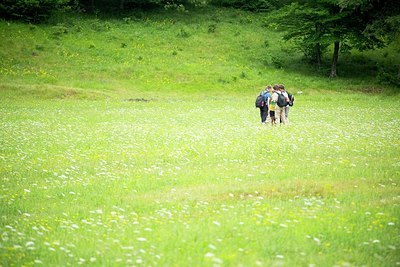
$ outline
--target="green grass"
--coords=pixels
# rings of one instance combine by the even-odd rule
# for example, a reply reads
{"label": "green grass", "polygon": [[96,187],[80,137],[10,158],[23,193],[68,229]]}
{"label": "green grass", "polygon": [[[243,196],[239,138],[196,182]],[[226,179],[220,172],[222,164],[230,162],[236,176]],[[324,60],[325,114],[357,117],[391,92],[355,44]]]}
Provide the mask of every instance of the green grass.
{"label": "green grass", "polygon": [[[306,69],[278,69],[260,59],[266,58],[262,46],[267,38],[261,16],[229,10],[213,10],[213,13],[155,14],[151,17],[100,20],[78,17],[65,17],[63,23],[69,32],[53,38],[53,25],[32,26],[16,23],[1,22],[0,123],[0,265],[8,266],[299,266],[399,266],[400,170],[399,98],[392,89],[375,85],[370,78],[360,77],[329,80],[318,74],[305,75]],[[282,127],[262,127],[254,103],[255,96],[265,83],[284,82],[293,93],[302,90],[304,94],[296,94],[295,106],[290,110],[290,124]],[[380,94],[350,92],[372,87],[379,89]],[[270,43],[270,51],[279,51],[278,44]],[[208,33],[210,24],[216,24],[215,32]]]}
{"label": "green grass", "polygon": [[[49,100],[11,100],[1,103],[1,162],[2,190],[1,253],[2,265],[34,265],[35,260],[46,265],[76,265],[83,261],[95,265],[119,265],[204,266],[213,265],[234,266],[242,264],[247,266],[283,264],[290,266],[307,266],[311,264],[322,266],[344,265],[393,266],[400,261],[397,251],[399,245],[399,159],[398,102],[388,101],[376,96],[358,96],[357,105],[353,105],[354,96],[335,96],[329,101],[300,95],[291,112],[291,124],[286,127],[260,127],[257,112],[250,104],[252,99],[243,95],[241,101],[202,99],[195,102],[179,98],[161,102]],[[376,115],[383,110],[385,119]]]}
{"label": "green grass", "polygon": [[[294,90],[369,90],[376,87],[379,91],[392,89],[375,84],[374,72],[376,63],[365,60],[355,52],[354,56],[342,55],[339,64],[339,78],[331,81],[327,77],[329,70],[324,67],[320,70],[314,69],[301,60],[301,54],[294,49],[293,45],[282,40],[279,33],[270,30],[265,27],[268,17],[264,14],[253,14],[240,11],[220,9],[205,9],[187,13],[172,12],[134,13],[119,17],[98,18],[79,15],[61,16],[51,24],[37,25],[28,25],[15,22],[0,21],[0,36],[3,40],[0,44],[0,74],[2,78],[2,84],[26,86],[49,85],[78,89],[87,89],[103,91],[145,93],[151,91],[162,91],[178,93],[187,92],[201,92],[205,93],[226,91],[245,92],[258,90],[266,84],[283,83]],[[330,59],[326,58],[325,63],[329,66]]]}

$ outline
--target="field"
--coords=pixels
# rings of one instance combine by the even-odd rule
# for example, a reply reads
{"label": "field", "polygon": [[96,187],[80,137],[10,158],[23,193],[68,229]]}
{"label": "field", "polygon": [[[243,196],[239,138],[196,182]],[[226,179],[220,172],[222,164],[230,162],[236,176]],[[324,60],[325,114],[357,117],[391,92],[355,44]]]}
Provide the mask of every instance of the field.
{"label": "field", "polygon": [[[121,22],[96,20],[64,22],[67,32],[53,38],[53,25],[32,26],[1,21],[2,55],[0,89],[0,172],[1,185],[0,204],[0,266],[365,266],[400,266],[400,209],[400,124],[399,97],[390,88],[380,87],[364,77],[331,80],[292,70],[276,68],[252,60],[262,52],[248,52],[263,44],[265,38],[245,29],[252,25],[261,32],[259,24],[252,24],[257,18],[245,13],[237,13],[247,24],[230,27],[226,21],[232,13],[220,15],[215,31],[211,24],[182,24],[178,21],[159,25],[159,19],[126,19]],[[254,98],[267,80],[286,83],[297,99],[289,114],[290,125],[273,127],[260,125]],[[247,51],[234,55],[246,44],[245,40],[225,44],[221,37],[207,38],[210,34],[233,36],[238,32],[248,38],[254,35],[254,43],[249,42]],[[128,27],[136,29],[142,41],[127,38],[139,47],[119,39],[127,35]],[[152,48],[137,48],[159,38],[160,34],[168,36]],[[105,48],[110,41],[106,35],[117,39],[115,48]],[[98,25],[108,25],[109,29],[96,31]],[[372,88],[380,93],[367,93]],[[21,42],[28,35],[30,42]],[[201,53],[205,58],[192,56]],[[72,34],[69,29],[80,29]]]}

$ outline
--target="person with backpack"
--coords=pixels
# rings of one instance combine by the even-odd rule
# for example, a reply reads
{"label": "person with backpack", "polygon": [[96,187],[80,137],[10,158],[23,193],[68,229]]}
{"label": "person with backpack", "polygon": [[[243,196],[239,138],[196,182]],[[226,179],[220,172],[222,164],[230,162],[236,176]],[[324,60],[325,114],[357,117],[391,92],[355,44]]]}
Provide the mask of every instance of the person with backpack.
{"label": "person with backpack", "polygon": [[259,95],[257,98],[255,103],[256,107],[260,109],[260,113],[261,121],[262,124],[266,124],[266,122],[268,115],[268,100],[271,96],[269,92],[271,86],[267,86]]}
{"label": "person with backpack", "polygon": [[288,96],[284,89],[284,85],[276,85],[273,87],[277,89],[274,94],[273,93],[272,99],[276,104],[275,109],[275,113],[276,123],[278,124],[283,123],[281,124],[286,124],[286,116],[285,109],[287,105]]}
{"label": "person with backpack", "polygon": [[288,97],[287,106],[286,104],[285,110],[286,122],[289,123],[288,116],[290,107],[293,106],[294,102],[294,97],[292,93],[291,95],[288,91],[287,93]]}
{"label": "person with backpack", "polygon": [[[275,110],[276,104],[273,100],[271,96],[269,99],[268,105],[269,109],[269,116],[271,124],[271,126],[274,126],[276,123],[275,114]],[[270,94],[273,95],[275,93],[275,89],[273,89],[271,88]]]}

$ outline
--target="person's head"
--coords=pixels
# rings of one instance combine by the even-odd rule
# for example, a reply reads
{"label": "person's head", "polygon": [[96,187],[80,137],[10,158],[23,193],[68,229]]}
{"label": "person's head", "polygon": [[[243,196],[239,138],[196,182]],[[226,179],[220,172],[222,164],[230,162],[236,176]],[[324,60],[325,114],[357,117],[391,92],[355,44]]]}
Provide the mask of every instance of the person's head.
{"label": "person's head", "polygon": [[272,90],[272,87],[269,85],[268,85],[265,90],[270,91]]}
{"label": "person's head", "polygon": [[285,89],[283,84],[280,84],[279,86],[279,90],[282,91],[286,90]]}
{"label": "person's head", "polygon": [[275,84],[273,87],[273,88],[275,91],[279,90],[279,85]]}

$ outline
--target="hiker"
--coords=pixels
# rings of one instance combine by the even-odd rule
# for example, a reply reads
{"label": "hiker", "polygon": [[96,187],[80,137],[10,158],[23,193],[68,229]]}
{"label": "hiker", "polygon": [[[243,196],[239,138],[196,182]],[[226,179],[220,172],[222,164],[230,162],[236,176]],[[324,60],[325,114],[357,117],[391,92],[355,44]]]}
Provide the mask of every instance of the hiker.
{"label": "hiker", "polygon": [[286,122],[289,123],[288,116],[290,107],[293,106],[294,102],[294,98],[293,94],[290,94],[290,93],[286,91],[287,95],[288,95],[288,99],[287,106],[285,108],[285,112]]}
{"label": "hiker", "polygon": [[262,97],[262,99],[263,103],[259,106],[260,112],[261,122],[262,124],[266,124],[266,122],[268,115],[268,100],[271,96],[269,92],[271,86],[268,85],[260,94]]}
{"label": "hiker", "polygon": [[286,119],[285,108],[287,105],[288,96],[284,89],[284,85],[280,84],[282,85],[276,85],[273,87],[277,89],[275,92],[272,97],[273,101],[276,103],[275,110],[275,115],[276,123],[278,124],[283,123],[281,124],[286,124]]}
{"label": "hiker", "polygon": [[[274,126],[276,124],[275,113],[275,109],[276,103],[277,102],[273,101],[272,96],[271,98],[270,96],[268,105],[269,107],[269,117],[271,124],[271,126]],[[271,96],[276,92],[275,91],[275,89],[271,88],[270,92]]]}

